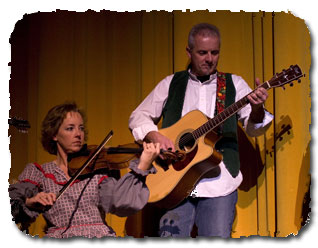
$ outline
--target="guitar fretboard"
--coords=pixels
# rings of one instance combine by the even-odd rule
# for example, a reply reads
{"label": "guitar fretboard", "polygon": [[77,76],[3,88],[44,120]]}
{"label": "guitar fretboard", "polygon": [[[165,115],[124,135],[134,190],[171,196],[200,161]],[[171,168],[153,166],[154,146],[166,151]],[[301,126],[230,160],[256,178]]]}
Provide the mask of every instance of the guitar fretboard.
{"label": "guitar fretboard", "polygon": [[[249,102],[247,96],[253,93],[256,89],[255,89],[245,96],[238,101],[234,103],[228,107],[223,111],[192,132],[193,138],[197,139],[202,136],[211,131],[236,113],[241,109],[246,106]],[[264,87],[262,88],[268,89],[270,86],[268,82],[266,82],[259,86],[260,87]]]}

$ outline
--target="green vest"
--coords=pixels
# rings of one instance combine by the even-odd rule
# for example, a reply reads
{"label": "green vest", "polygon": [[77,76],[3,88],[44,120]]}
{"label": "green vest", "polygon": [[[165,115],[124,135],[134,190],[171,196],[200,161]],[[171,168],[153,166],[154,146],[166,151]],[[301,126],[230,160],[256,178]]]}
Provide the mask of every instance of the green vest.
{"label": "green vest", "polygon": [[[240,162],[239,157],[237,139],[237,116],[233,115],[220,125],[219,132],[222,137],[215,145],[215,148],[223,154],[223,161],[226,167],[232,176],[235,177],[239,174]],[[170,85],[167,101],[163,110],[163,116],[162,129],[170,126],[177,122],[181,117],[184,99],[189,76],[187,71],[181,71],[175,73]],[[218,73],[218,85],[222,80],[226,80],[225,99],[225,108],[235,102],[235,97],[236,91],[232,79],[231,74],[227,73]],[[216,102],[220,99],[216,98]],[[219,92],[217,90],[217,95]],[[216,112],[217,114],[217,107]]]}

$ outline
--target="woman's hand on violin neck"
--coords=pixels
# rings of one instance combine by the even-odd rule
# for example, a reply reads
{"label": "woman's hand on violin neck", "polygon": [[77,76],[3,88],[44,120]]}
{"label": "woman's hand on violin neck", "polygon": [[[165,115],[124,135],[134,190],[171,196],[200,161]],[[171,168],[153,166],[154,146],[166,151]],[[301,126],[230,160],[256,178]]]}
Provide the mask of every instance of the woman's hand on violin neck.
{"label": "woman's hand on violin neck", "polygon": [[49,193],[41,192],[39,193],[33,197],[29,198],[28,199],[27,197],[25,202],[27,207],[35,209],[42,210],[43,208],[43,206],[52,206],[56,200],[56,194],[54,193]]}
{"label": "woman's hand on violin neck", "polygon": [[157,157],[160,153],[160,144],[158,143],[149,143],[143,142],[143,149],[144,149],[140,157],[140,159],[138,167],[139,169],[146,170],[150,169],[152,165],[152,163]]}

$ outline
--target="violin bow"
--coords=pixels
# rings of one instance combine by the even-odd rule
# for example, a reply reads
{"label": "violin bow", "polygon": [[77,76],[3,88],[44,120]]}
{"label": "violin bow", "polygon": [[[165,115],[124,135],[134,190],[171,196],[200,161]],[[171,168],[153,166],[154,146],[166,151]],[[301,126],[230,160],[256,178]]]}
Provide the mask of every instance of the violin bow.
{"label": "violin bow", "polygon": [[113,134],[113,133],[112,129],[105,138],[97,148],[94,152],[87,160],[83,165],[82,167],[77,170],[77,171],[68,181],[62,188],[58,193],[56,197],[56,200],[58,200],[58,198],[62,196],[62,195],[77,178],[84,170],[90,163],[99,153],[106,144],[109,141]]}

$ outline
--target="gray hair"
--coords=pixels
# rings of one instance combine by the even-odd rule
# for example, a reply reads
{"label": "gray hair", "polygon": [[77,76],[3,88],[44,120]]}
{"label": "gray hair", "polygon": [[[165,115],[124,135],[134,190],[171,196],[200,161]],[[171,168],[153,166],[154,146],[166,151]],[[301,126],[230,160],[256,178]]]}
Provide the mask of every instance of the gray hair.
{"label": "gray hair", "polygon": [[220,40],[220,34],[219,29],[215,26],[211,24],[207,23],[199,23],[192,27],[192,28],[189,33],[188,38],[188,46],[191,50],[194,46],[194,39],[196,35],[209,36],[214,36],[219,38]]}

